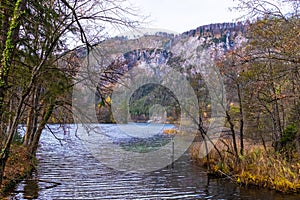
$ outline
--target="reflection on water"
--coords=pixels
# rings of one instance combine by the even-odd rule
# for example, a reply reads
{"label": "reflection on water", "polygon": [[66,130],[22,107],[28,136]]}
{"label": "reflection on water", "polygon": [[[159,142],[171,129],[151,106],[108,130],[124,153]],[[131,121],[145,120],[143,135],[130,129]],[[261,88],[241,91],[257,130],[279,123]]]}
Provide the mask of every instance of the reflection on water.
{"label": "reflection on water", "polygon": [[[17,187],[15,192],[11,195],[10,199],[265,199],[263,200],[272,199],[300,199],[300,195],[286,195],[262,189],[247,189],[236,185],[232,183],[227,179],[209,179],[206,175],[205,170],[193,164],[186,153],[171,166],[149,173],[126,173],[117,171],[106,166],[97,160],[89,153],[81,142],[72,131],[67,136],[60,132],[56,135],[63,140],[62,145],[49,133],[45,131],[41,141],[41,146],[37,155],[39,162],[37,170],[29,180],[24,181]],[[104,125],[108,127],[113,125]]]}
{"label": "reflection on water", "polygon": [[26,198],[27,198],[31,199],[38,198],[39,194],[39,187],[38,180],[34,179],[30,180],[25,180],[24,185],[24,190],[23,197]]}

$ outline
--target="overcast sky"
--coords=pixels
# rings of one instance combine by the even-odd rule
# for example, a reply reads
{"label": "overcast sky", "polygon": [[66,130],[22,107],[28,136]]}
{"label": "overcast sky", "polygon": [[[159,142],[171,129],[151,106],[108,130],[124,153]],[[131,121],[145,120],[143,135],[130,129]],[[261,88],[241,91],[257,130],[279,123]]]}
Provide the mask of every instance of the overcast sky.
{"label": "overcast sky", "polygon": [[235,20],[241,14],[234,12],[230,12],[229,7],[236,5],[236,1],[230,0],[129,0],[140,9],[144,15],[150,15],[148,20],[152,22],[148,26],[148,28],[162,28],[181,33],[188,30],[197,28],[199,26],[214,23],[227,22],[231,22]]}

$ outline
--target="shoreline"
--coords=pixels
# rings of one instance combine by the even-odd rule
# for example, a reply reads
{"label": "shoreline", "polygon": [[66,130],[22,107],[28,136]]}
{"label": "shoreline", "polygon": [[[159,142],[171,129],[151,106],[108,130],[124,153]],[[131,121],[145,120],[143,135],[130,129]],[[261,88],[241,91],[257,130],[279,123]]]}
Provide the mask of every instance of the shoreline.
{"label": "shoreline", "polygon": [[27,151],[25,147],[21,145],[18,145],[14,144],[11,149],[9,159],[8,157],[7,165],[5,168],[5,175],[1,186],[0,187],[0,199],[4,198],[5,199],[15,188],[20,182],[30,176],[35,169],[37,162],[35,158],[31,159],[27,156]]}
{"label": "shoreline", "polygon": [[194,143],[190,149],[190,157],[196,164],[202,167],[206,167],[208,175],[216,178],[227,177],[231,181],[241,186],[263,188],[277,191],[283,193],[300,193],[300,178],[299,174],[300,170],[300,165],[299,158],[296,154],[293,161],[289,161],[280,154],[274,151],[272,147],[266,149],[261,145],[256,145],[249,143],[243,156],[239,154],[239,159],[236,160],[232,152],[228,149],[219,149],[223,158],[223,161],[214,149],[208,154],[209,160],[207,162],[207,157],[199,158],[199,143]]}

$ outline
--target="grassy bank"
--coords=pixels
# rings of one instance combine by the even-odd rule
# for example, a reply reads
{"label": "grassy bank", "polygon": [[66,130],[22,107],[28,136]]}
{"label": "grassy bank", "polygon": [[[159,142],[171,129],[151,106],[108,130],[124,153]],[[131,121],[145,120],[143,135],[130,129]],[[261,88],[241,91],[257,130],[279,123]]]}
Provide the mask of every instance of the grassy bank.
{"label": "grassy bank", "polygon": [[282,154],[276,153],[272,147],[264,147],[263,145],[255,144],[250,141],[246,142],[246,146],[243,157],[241,154],[237,160],[230,145],[231,141],[218,141],[217,146],[223,158],[222,160],[216,150],[213,150],[208,154],[209,158],[208,162],[207,157],[199,158],[199,151],[201,143],[195,143],[192,145],[190,153],[193,160],[200,165],[208,167],[210,174],[218,176],[227,176],[234,182],[238,184],[247,186],[250,185],[267,188],[286,193],[295,192],[300,192],[300,158],[295,154],[288,158]]}
{"label": "grassy bank", "polygon": [[20,145],[16,144],[14,144],[11,149],[10,156],[7,162],[4,175],[3,182],[0,188],[0,199],[5,197],[8,193],[12,191],[18,183],[30,174],[34,168],[35,164],[33,160],[32,162],[28,157],[26,148]]}

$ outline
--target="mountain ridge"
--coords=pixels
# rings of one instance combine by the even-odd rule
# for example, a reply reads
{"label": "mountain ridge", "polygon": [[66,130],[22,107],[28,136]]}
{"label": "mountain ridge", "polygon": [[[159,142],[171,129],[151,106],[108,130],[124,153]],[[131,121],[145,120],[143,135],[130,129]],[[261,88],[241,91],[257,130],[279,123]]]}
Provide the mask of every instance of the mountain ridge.
{"label": "mountain ridge", "polygon": [[[163,67],[165,65],[179,72],[190,79],[196,78],[200,75],[205,76],[205,71],[208,65],[209,65],[222,56],[228,51],[238,47],[246,40],[245,35],[247,24],[241,23],[220,23],[201,26],[195,29],[176,35],[162,32],[158,32],[153,35],[146,34],[136,39],[128,39],[124,37],[113,38],[100,44],[102,50],[105,49],[114,53],[114,48],[132,49],[118,54],[113,54],[115,61],[108,65],[104,73],[107,77],[106,71],[116,71],[118,76],[111,81],[99,83],[98,88],[100,92],[98,95],[97,101],[102,105],[113,90],[118,81],[128,73],[132,68],[137,67],[143,70],[145,74],[152,76],[158,73],[165,73]],[[100,106],[98,112],[99,121],[104,122],[111,122],[111,117],[107,108]],[[134,121],[144,116],[142,121],[148,121],[149,117],[145,111],[146,109],[142,106],[138,106],[139,108],[132,113],[140,113],[133,118]],[[144,97],[142,95],[137,97],[133,102],[140,102]],[[174,110],[169,110],[167,114],[178,113]],[[99,116],[101,112],[106,113],[105,116]],[[172,115],[173,120],[179,117]],[[207,66],[199,66],[205,62]],[[198,66],[199,62],[203,63]],[[157,94],[159,92],[155,90]],[[149,107],[150,105],[144,106]]]}

